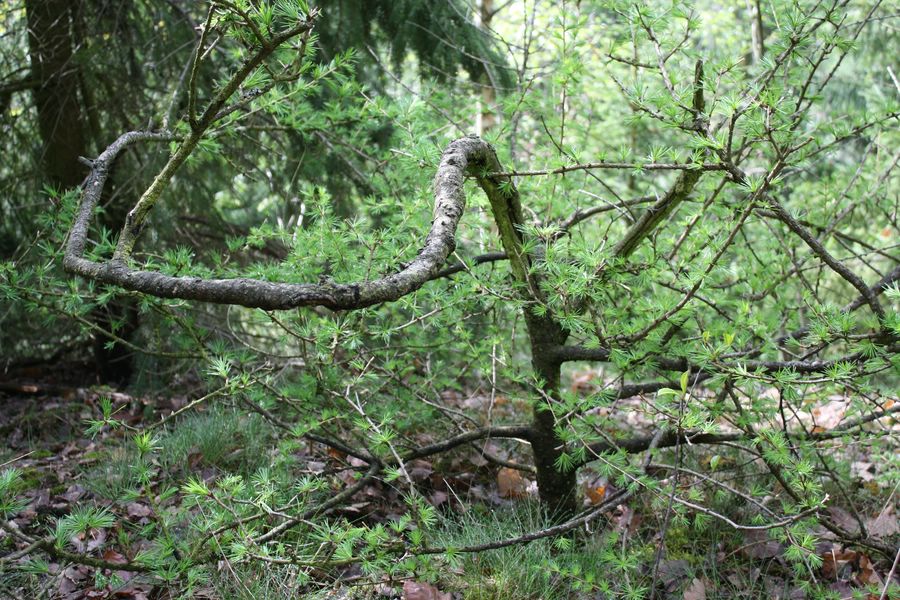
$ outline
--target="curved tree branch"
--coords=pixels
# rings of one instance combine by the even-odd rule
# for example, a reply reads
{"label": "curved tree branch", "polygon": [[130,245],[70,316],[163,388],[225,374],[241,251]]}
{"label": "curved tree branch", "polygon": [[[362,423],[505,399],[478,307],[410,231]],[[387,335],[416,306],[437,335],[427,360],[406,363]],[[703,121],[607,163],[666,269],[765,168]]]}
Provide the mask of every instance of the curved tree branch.
{"label": "curved tree branch", "polygon": [[[711,170],[704,167],[687,170],[682,170],[672,187],[653,205],[646,210],[613,249],[612,256],[618,259],[627,259],[645,238],[649,236],[681,203],[689,197],[704,171]],[[703,92],[704,72],[702,60],[696,60],[693,86],[694,90],[692,105],[692,110],[697,120],[696,126],[699,132],[702,122],[705,103]]]}
{"label": "curved tree branch", "polygon": [[[160,297],[238,305],[269,310],[289,309],[304,306],[323,306],[333,309],[357,309],[398,299],[417,290],[428,281],[437,277],[456,244],[456,229],[465,207],[464,183],[467,176],[478,175],[485,166],[498,164],[493,148],[477,136],[468,136],[452,142],[444,152],[434,180],[434,208],[432,226],[418,255],[400,271],[377,280],[349,283],[322,282],[313,284],[289,284],[245,278],[221,279],[169,276],[158,272],[134,269],[122,257],[99,263],[83,257],[89,225],[112,163],[125,147],[138,141],[175,139],[173,135],[163,132],[130,132],[120,137],[93,162],[82,193],[81,206],[71,232],[63,263],[67,271],[100,282]],[[499,193],[495,181],[482,178],[478,180],[488,195]]]}

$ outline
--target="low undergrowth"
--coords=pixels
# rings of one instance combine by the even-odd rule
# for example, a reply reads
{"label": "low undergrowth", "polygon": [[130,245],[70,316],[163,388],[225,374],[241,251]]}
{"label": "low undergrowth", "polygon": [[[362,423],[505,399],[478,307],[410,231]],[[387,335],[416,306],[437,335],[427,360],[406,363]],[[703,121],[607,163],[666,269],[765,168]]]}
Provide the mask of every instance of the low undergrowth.
{"label": "low undergrowth", "polygon": [[[761,507],[781,501],[770,495],[738,501],[710,484],[706,474],[716,471],[724,485],[737,485],[754,475],[754,465],[736,463],[736,454],[688,455],[677,480],[662,467],[676,458],[677,448],[657,453],[654,475],[680,496],[701,503],[722,519],[686,509],[663,494],[641,493],[611,508],[603,518],[557,535],[478,552],[463,550],[552,528],[542,512],[525,471],[513,489],[503,468],[472,459],[471,453],[458,452],[435,463],[410,465],[415,492],[404,481],[370,482],[326,514],[309,513],[272,547],[259,537],[359,481],[365,469],[350,457],[316,444],[289,443],[264,417],[223,399],[143,433],[135,433],[143,425],[159,421],[143,402],[124,405],[110,414],[122,427],[98,426],[95,418],[79,425],[94,434],[53,441],[36,439],[2,452],[1,510],[19,532],[38,540],[48,535],[47,553],[16,556],[15,531],[3,530],[2,555],[3,593],[64,598],[441,598],[529,600],[618,599],[668,598],[804,598],[808,599],[879,598],[889,569],[887,558],[872,551],[846,548],[811,520],[771,529],[736,529],[721,519],[751,524]],[[847,526],[860,514],[874,539],[897,543],[893,492],[883,464],[852,473],[854,506],[833,509]],[[616,483],[588,468],[581,477],[584,511],[617,494]],[[78,566],[65,559],[77,553],[104,563]],[[113,569],[115,563],[135,565],[148,573]],[[102,413],[109,404],[96,394],[90,402]],[[880,449],[874,448],[856,457],[878,461]]]}

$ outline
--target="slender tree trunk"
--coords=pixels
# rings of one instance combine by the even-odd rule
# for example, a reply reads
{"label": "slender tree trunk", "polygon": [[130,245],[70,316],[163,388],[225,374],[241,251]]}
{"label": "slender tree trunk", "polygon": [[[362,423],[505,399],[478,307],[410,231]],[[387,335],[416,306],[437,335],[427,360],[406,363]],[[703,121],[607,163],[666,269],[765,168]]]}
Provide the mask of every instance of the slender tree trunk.
{"label": "slender tree trunk", "polygon": [[[547,515],[556,520],[563,520],[576,512],[576,474],[574,470],[562,471],[557,468],[557,460],[564,450],[564,446],[556,431],[556,419],[551,407],[560,400],[561,363],[554,357],[552,350],[564,343],[569,333],[549,314],[539,316],[533,313],[533,304],[545,302],[540,287],[540,274],[532,271],[531,266],[533,258],[523,251],[522,227],[525,223],[519,193],[512,181],[507,178],[478,178],[478,182],[488,197],[503,246],[508,256],[512,273],[521,286],[523,298],[527,301],[524,310],[532,355],[532,366],[541,383],[540,397],[536,399],[533,409],[531,442],[541,503]],[[492,172],[503,171],[492,149],[483,167]],[[500,183],[509,184],[503,190]]]}
{"label": "slender tree trunk", "polygon": [[762,14],[759,0],[747,0],[747,7],[750,20],[751,42],[751,53],[753,64],[759,64],[763,57],[765,52],[764,39],[765,34],[762,19]]}
{"label": "slender tree trunk", "polygon": [[541,381],[543,397],[538,399],[533,407],[532,434],[531,442],[540,498],[546,513],[554,520],[564,520],[576,512],[576,470],[560,471],[555,463],[563,450],[563,444],[556,432],[556,418],[549,405],[560,400],[561,363],[548,357],[551,349],[564,343],[568,336],[561,326],[549,317],[536,317],[526,313],[532,354],[532,367]]}

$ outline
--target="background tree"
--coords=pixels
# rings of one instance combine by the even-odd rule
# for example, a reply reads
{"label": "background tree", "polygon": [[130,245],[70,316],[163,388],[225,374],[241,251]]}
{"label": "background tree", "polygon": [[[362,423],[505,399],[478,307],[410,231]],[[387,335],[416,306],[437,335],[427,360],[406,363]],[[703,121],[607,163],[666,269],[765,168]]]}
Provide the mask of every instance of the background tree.
{"label": "background tree", "polygon": [[[7,147],[17,161],[9,164],[3,211],[11,217],[3,222],[4,256],[13,257],[33,233],[45,206],[42,202],[18,202],[15,198],[31,198],[42,187],[60,192],[79,186],[88,171],[79,158],[98,153],[117,132],[145,124],[125,107],[151,107],[162,121],[176,118],[184,100],[176,83],[187,76],[185,69],[207,7],[191,2],[141,2],[121,4],[90,0],[74,2],[9,2],[5,7],[6,27],[12,37],[3,49],[9,75],[0,89],[10,111],[3,115],[14,134]],[[446,2],[440,10],[424,10],[420,4],[357,2],[353,0],[334,5],[334,19],[324,19],[320,49],[328,57],[351,46],[381,48],[389,41],[398,70],[408,48],[423,60],[423,70],[439,75],[462,65],[476,74],[502,61],[487,37],[467,21],[464,6]],[[280,198],[282,223],[296,218],[297,203],[289,188],[299,179],[327,187],[340,215],[351,216],[356,193],[372,194],[375,190],[358,163],[366,155],[349,157],[336,150],[340,145],[381,143],[391,124],[383,117],[364,124],[354,121],[300,133],[284,127],[269,134],[287,156],[309,157],[270,169],[266,188]],[[133,379],[138,314],[133,304],[119,297],[96,308],[80,331],[69,319],[63,336],[47,336],[47,330],[12,336],[2,344],[27,362],[40,362],[42,352],[54,360],[78,347],[84,333],[93,337],[94,359],[100,380],[113,383],[148,383],[148,378]],[[124,218],[125,212],[149,182],[140,167],[158,159],[141,148],[132,148],[107,186],[99,223],[112,232]],[[263,215],[252,217],[242,210],[237,220],[222,211],[208,212],[196,205],[178,234],[224,243],[220,231],[238,232],[261,222]],[[253,168],[238,158],[207,166],[204,177],[194,178],[191,196],[211,193],[239,162],[244,170]],[[385,77],[384,65],[366,51],[361,54],[362,77],[378,88]],[[213,55],[196,77],[209,85],[216,69],[228,64],[227,56]],[[432,43],[449,29],[456,30],[470,50]],[[42,141],[34,153],[14,153],[36,127]],[[340,95],[324,88],[314,103],[320,109],[329,102],[341,103]],[[177,239],[162,230],[163,243],[177,244]],[[365,20],[349,20],[339,15],[363,16]],[[15,342],[23,336],[32,341],[28,345]],[[234,148],[236,158],[248,149]],[[278,248],[270,247],[265,251],[278,254]]]}

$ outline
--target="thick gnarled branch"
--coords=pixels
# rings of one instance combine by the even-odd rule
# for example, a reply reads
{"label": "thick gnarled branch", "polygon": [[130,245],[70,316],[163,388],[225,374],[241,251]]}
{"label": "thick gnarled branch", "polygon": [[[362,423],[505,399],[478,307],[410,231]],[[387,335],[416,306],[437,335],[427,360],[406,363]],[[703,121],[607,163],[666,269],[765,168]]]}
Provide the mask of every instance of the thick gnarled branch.
{"label": "thick gnarled branch", "polygon": [[[81,206],[71,232],[64,262],[67,271],[99,282],[160,297],[238,305],[269,310],[289,309],[304,306],[323,306],[333,309],[357,309],[398,299],[413,292],[438,275],[456,245],[456,230],[465,208],[464,182],[467,176],[478,175],[485,166],[498,164],[492,147],[476,136],[468,136],[452,142],[443,154],[434,182],[434,205],[432,226],[418,255],[400,271],[377,280],[349,283],[328,282],[301,284],[280,283],[246,278],[222,279],[170,276],[158,272],[134,269],[124,259],[115,257],[107,262],[92,261],[83,256],[89,225],[112,164],[125,147],[141,140],[173,140],[172,134],[155,132],[130,132],[122,136],[91,163],[91,172],[83,189]],[[482,179],[482,186],[488,194],[496,194],[500,191],[492,182]]]}

